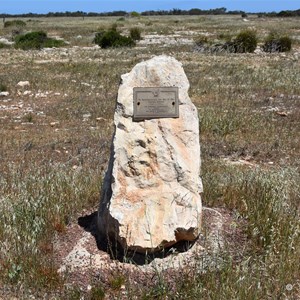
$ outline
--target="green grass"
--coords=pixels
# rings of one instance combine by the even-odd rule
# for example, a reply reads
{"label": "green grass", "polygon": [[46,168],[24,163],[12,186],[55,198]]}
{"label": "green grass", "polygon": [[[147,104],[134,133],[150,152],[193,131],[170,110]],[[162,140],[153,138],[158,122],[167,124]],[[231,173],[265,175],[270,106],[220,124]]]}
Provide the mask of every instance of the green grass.
{"label": "green grass", "polygon": [[[74,214],[81,211],[85,207],[92,206],[97,203],[99,188],[101,178],[96,170],[73,170],[60,164],[55,164],[37,168],[33,165],[27,169],[27,174],[23,173],[22,167],[9,166],[4,175],[0,176],[1,186],[1,208],[3,212],[1,220],[1,238],[11,243],[1,245],[1,260],[5,262],[0,276],[10,282],[22,281],[30,285],[52,285],[48,280],[49,259],[47,256],[49,249],[45,247],[48,242],[51,249],[51,236],[56,232],[63,232],[71,221]],[[58,273],[49,269],[50,274],[58,278]],[[43,268],[47,268],[44,275]],[[31,278],[35,279],[34,284]]]}

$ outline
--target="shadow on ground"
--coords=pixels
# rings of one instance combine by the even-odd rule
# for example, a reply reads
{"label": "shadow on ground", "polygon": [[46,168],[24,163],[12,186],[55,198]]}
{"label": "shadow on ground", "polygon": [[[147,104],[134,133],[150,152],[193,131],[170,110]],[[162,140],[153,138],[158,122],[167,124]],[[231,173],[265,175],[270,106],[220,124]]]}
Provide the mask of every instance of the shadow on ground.
{"label": "shadow on ground", "polygon": [[78,218],[78,224],[86,231],[91,233],[95,239],[98,249],[108,253],[111,259],[119,261],[125,263],[133,263],[139,265],[144,265],[149,263],[156,258],[164,258],[176,252],[184,252],[191,248],[194,242],[179,242],[174,245],[159,252],[151,253],[144,254],[129,250],[122,247],[117,240],[108,239],[108,237],[101,234],[97,229],[97,216],[98,212],[96,211],[88,215],[86,215]]}

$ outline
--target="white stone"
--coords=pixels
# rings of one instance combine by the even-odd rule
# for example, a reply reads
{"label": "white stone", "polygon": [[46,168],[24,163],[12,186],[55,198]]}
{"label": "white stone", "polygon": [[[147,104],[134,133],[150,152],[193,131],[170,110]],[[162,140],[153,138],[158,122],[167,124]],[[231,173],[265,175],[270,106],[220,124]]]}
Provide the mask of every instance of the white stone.
{"label": "white stone", "polygon": [[12,45],[14,42],[7,40],[9,39],[4,38],[0,38],[0,43],[2,43],[6,45]]}
{"label": "white stone", "polygon": [[17,84],[17,86],[23,87],[28,86],[30,85],[29,81],[19,81]]}
{"label": "white stone", "polygon": [[[122,83],[119,88],[118,96],[114,119],[115,131],[110,161],[104,182],[99,209],[98,226],[101,232],[113,239],[117,239],[124,248],[133,249],[140,252],[155,251],[168,247],[182,240],[192,241],[198,237],[201,225],[202,208],[201,203],[202,182],[199,175],[200,169],[199,121],[197,110],[188,96],[189,83],[181,64],[172,57],[158,56],[150,60],[137,64],[131,72],[122,76]],[[137,122],[133,122],[133,87],[169,87],[176,85],[179,89],[179,118],[169,118],[153,119]]]}
{"label": "white stone", "polygon": [[91,113],[85,113],[87,114],[83,114],[83,119],[87,119],[91,117]]}
{"label": "white stone", "polygon": [[9,92],[5,91],[1,92],[0,91],[0,96],[8,96],[9,94]]}

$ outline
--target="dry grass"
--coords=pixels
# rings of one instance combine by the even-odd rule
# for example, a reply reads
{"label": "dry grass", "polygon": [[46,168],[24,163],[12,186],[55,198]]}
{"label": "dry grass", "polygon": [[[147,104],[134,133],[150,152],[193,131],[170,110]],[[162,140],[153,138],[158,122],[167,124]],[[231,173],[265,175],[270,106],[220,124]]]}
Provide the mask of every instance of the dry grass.
{"label": "dry grass", "polygon": [[[299,295],[299,226],[300,109],[299,24],[298,19],[261,19],[251,15],[247,23],[239,16],[169,17],[145,17],[120,20],[116,18],[51,18],[26,20],[28,25],[21,30],[44,30],[51,36],[60,36],[70,43],[67,48],[26,52],[9,48],[0,49],[0,84],[10,93],[6,97],[0,96],[0,206],[2,213],[0,221],[0,277],[3,297],[9,297],[16,291],[22,291],[20,298],[28,299],[31,294],[42,297],[78,299],[83,295],[88,299],[93,296],[103,297],[102,282],[96,282],[90,295],[84,294],[75,286],[66,292],[63,278],[57,275],[52,246],[55,235],[63,235],[69,223],[74,221],[83,208],[97,208],[102,178],[106,167],[113,128],[113,113],[120,75],[129,71],[138,62],[158,54],[169,54],[181,61],[191,84],[190,95],[199,110],[201,122],[201,140],[203,164],[204,202],[205,206],[226,207],[246,221],[245,231],[250,239],[249,247],[240,261],[236,261],[227,253],[223,268],[217,272],[207,272],[199,277],[196,272],[186,280],[178,280],[175,290],[169,286],[163,275],[158,276],[155,287],[139,286],[137,290],[124,279],[128,298],[153,299],[204,299],[297,299]],[[233,35],[246,28],[257,30],[260,41],[272,30],[277,30],[294,38],[294,50],[286,54],[229,54],[211,55],[193,52],[193,38],[203,34],[213,41],[227,34]],[[101,50],[92,44],[94,33],[102,28],[108,28],[115,23],[126,35],[132,27],[140,27],[145,41],[148,35],[166,35],[159,44],[141,44],[132,49]],[[11,39],[13,29],[0,27],[0,36]],[[112,285],[119,287],[119,275],[111,279]],[[20,87],[16,83],[27,80],[30,86]]]}

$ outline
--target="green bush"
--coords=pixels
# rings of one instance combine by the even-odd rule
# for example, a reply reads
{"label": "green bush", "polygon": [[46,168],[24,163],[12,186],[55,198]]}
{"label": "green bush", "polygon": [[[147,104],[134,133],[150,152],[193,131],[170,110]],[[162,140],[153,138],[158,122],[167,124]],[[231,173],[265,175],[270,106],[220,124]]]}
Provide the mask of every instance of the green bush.
{"label": "green bush", "polygon": [[114,47],[112,48],[123,47],[131,47],[135,45],[135,41],[130,37],[122,36],[119,32],[114,29],[110,29],[111,30],[96,33],[94,40],[94,42],[98,45],[103,48],[107,48]]}
{"label": "green bush", "polygon": [[234,40],[230,44],[230,52],[239,53],[253,53],[257,46],[257,39],[256,32],[252,30],[245,30],[240,32]]}
{"label": "green bush", "polygon": [[140,17],[140,14],[138,12],[134,11],[130,13],[130,16],[133,17]]}
{"label": "green bush", "polygon": [[11,20],[13,21],[8,21],[4,22],[4,28],[11,27],[19,27],[19,28],[27,26],[26,25],[26,23],[24,21],[20,20]]}
{"label": "green bush", "polygon": [[262,47],[265,52],[271,52],[269,53],[276,52],[286,52],[291,50],[292,46],[292,41],[290,37],[286,36],[279,36],[278,34],[274,33],[270,33],[268,37],[267,37],[263,46],[264,47]]}
{"label": "green bush", "polygon": [[137,27],[133,27],[135,28],[131,28],[130,31],[130,36],[133,40],[138,41],[136,40],[140,40],[142,39],[141,34],[141,29]]}
{"label": "green bush", "polygon": [[24,35],[20,35],[16,36],[15,41],[15,48],[20,49],[26,50],[33,49],[41,49],[47,47],[51,48],[52,47],[59,47],[65,45],[64,41],[48,38],[46,33],[42,31],[38,31],[36,32],[31,32]]}

